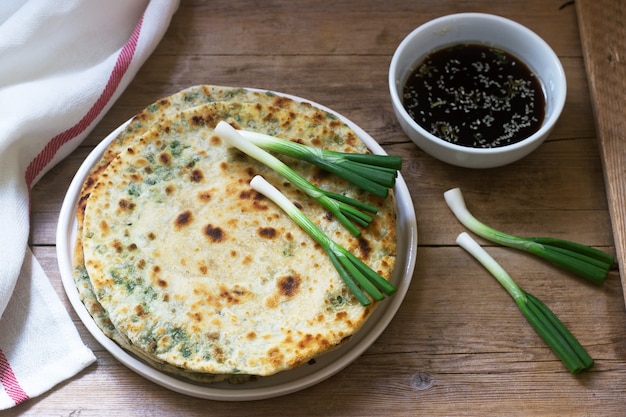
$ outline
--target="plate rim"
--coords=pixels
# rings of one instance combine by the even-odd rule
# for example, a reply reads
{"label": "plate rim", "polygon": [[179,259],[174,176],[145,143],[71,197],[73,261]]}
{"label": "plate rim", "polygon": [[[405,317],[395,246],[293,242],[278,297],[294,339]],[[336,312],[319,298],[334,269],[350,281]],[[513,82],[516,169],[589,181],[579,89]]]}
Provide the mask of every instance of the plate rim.
{"label": "plate rim", "polygon": [[[250,401],[278,397],[302,390],[319,383],[344,369],[361,356],[380,336],[388,326],[402,304],[412,279],[417,257],[417,223],[415,211],[407,185],[400,172],[394,187],[398,212],[398,223],[402,222],[400,230],[406,235],[405,242],[407,249],[403,254],[403,268],[395,270],[393,276],[398,277],[395,283],[398,290],[393,296],[381,301],[364,326],[344,345],[317,358],[315,364],[331,361],[308,373],[306,365],[241,385],[234,385],[225,383],[199,384],[174,377],[147,364],[122,348],[104,334],[96,324],[79,297],[73,276],[73,252],[76,235],[76,221],[75,212],[82,185],[90,169],[103,154],[107,147],[132,119],[131,118],[109,133],[88,155],[81,164],[68,188],[60,211],[56,234],[56,253],[63,286],[70,303],[83,324],[100,345],[125,366],[143,377],[163,387],[182,394],[205,399],[227,401]],[[243,88],[249,91],[269,93],[310,104],[334,115],[350,127],[371,151],[377,154],[386,154],[380,144],[359,126],[341,114],[316,102],[285,93],[253,88]],[[304,374],[283,382],[278,381],[286,374],[293,375]],[[274,385],[258,384],[269,379],[278,380]]]}

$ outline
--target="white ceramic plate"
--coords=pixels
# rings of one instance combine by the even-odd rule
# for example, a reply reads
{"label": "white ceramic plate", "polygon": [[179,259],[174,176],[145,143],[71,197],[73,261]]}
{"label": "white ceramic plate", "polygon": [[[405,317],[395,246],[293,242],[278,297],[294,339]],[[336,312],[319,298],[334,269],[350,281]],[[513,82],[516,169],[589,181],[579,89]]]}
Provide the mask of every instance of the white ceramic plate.
{"label": "white ceramic plate", "polygon": [[[198,384],[176,378],[155,369],[121,348],[100,330],[80,300],[72,274],[72,260],[77,226],[75,214],[81,187],[90,169],[100,158],[109,144],[126,125],[124,124],[111,133],[93,150],[82,164],[70,185],[61,209],[57,232],[57,254],[63,285],[71,304],[86,327],[99,343],[124,365],[149,380],[174,391],[199,398],[228,401],[240,401],[266,399],[283,395],[307,388],[328,378],[348,366],[373,344],[390,322],[400,306],[407,292],[414,270],[417,252],[417,224],[413,204],[405,182],[400,175],[394,189],[396,197],[398,214],[397,225],[398,247],[397,267],[391,279],[398,289],[394,295],[382,301],[359,332],[340,348],[317,358],[313,363],[304,365],[294,370],[286,371],[248,383],[236,385],[226,383]],[[327,108],[316,103],[308,101],[315,106],[335,114],[353,129],[372,152],[379,154],[385,153],[378,143],[364,131],[346,118]],[[290,95],[275,93],[300,101],[307,101]]]}

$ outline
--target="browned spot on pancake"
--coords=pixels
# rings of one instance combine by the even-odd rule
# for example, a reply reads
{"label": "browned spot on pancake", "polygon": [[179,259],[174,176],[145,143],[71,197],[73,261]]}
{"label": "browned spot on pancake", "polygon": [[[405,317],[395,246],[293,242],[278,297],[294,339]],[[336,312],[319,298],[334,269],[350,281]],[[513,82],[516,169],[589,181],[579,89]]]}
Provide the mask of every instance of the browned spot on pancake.
{"label": "browned spot on pancake", "polygon": [[135,207],[136,206],[133,202],[126,199],[120,199],[118,203],[119,208],[123,211],[132,211]]}
{"label": "browned spot on pancake", "polygon": [[250,199],[255,193],[254,194],[253,190],[245,190],[240,192],[239,197],[241,199]]}
{"label": "browned spot on pancake", "polygon": [[276,229],[275,229],[271,227],[262,227],[257,230],[258,235],[263,238],[271,239],[275,238],[277,234]]}
{"label": "browned spot on pancake", "polygon": [[330,342],[323,335],[319,334],[314,336],[311,334],[307,334],[298,342],[297,346],[302,349],[310,348],[316,346],[325,347],[329,346]]}
{"label": "browned spot on pancake", "polygon": [[235,250],[231,250],[230,253],[230,254],[232,257],[236,257],[237,256],[237,252]]}
{"label": "browned spot on pancake", "polygon": [[278,307],[279,303],[279,297],[278,297],[274,295],[267,298],[266,298],[265,302],[265,306],[269,309],[273,309]]}
{"label": "browned spot on pancake", "polygon": [[297,208],[301,210],[302,209],[303,209],[302,203],[301,205],[299,202],[294,202],[294,204]]}
{"label": "browned spot on pancake", "polygon": [[315,339],[313,335],[308,333],[304,335],[304,336],[297,344],[299,348],[303,349],[311,345],[311,342]]}
{"label": "browned spot on pancake", "polygon": [[334,128],[338,128],[342,126],[343,123],[341,121],[337,120],[333,120],[329,121],[329,126],[334,129]]}
{"label": "browned spot on pancake", "polygon": [[289,105],[292,101],[291,99],[285,97],[279,96],[277,96],[273,98],[273,100],[272,104],[277,107],[281,107],[282,108]]}
{"label": "browned spot on pancake", "polygon": [[277,286],[281,295],[288,298],[292,298],[298,293],[300,285],[302,280],[300,276],[296,274],[279,278],[277,282]]}
{"label": "browned spot on pancake", "polygon": [[171,195],[175,190],[175,189],[174,185],[170,184],[168,184],[165,189],[165,193],[168,195]]}
{"label": "browned spot on pancake", "polygon": [[123,245],[120,241],[116,239],[111,245],[117,253],[121,253],[123,250]]}
{"label": "browned spot on pancake", "polygon": [[214,341],[219,340],[220,336],[220,333],[218,332],[210,332],[206,334],[207,341],[208,340],[212,340]]}
{"label": "browned spot on pancake", "polygon": [[253,208],[260,211],[264,211],[268,209],[268,205],[266,204],[264,200],[260,199],[254,199],[252,204]]}
{"label": "browned spot on pancake", "polygon": [[145,267],[146,263],[145,259],[140,259],[137,263],[137,268],[142,269]]}
{"label": "browned spot on pancake", "polygon": [[203,318],[202,314],[199,312],[191,312],[187,314],[193,321],[197,322],[201,322]]}
{"label": "browned spot on pancake", "polygon": [[172,160],[172,158],[170,154],[166,152],[164,152],[159,155],[159,160],[163,165],[168,166],[171,164]]}
{"label": "browned spot on pancake", "polygon": [[192,125],[196,126],[200,126],[204,124],[204,120],[202,116],[195,114],[197,115],[193,115],[191,119]]}
{"label": "browned spot on pancake", "polygon": [[151,119],[151,117],[149,113],[146,111],[144,110],[135,116],[135,119],[146,120]]}
{"label": "browned spot on pancake", "polygon": [[326,118],[324,114],[319,110],[317,111],[315,111],[315,112],[311,117],[316,120],[318,121],[322,121]]}
{"label": "browned spot on pancake", "polygon": [[347,316],[347,312],[343,311],[342,311],[335,313],[335,320],[338,321],[343,321],[345,320]]}
{"label": "browned spot on pancake", "polygon": [[134,173],[130,175],[130,177],[132,181],[137,183],[142,181],[143,179],[142,175],[141,175],[138,173]]}
{"label": "browned spot on pancake", "polygon": [[153,232],[149,232],[147,236],[149,240],[153,240],[156,239],[156,235]]}
{"label": "browned spot on pancake", "polygon": [[356,146],[359,141],[359,140],[353,133],[349,132],[344,138],[345,143],[351,146]]}
{"label": "browned spot on pancake", "polygon": [[153,171],[151,166],[145,166],[144,168],[144,172],[148,173],[149,174],[153,172],[151,171]]}
{"label": "browned spot on pancake", "polygon": [[129,146],[126,150],[128,154],[133,155],[135,152],[134,148],[130,147]]}
{"label": "browned spot on pancake", "polygon": [[194,169],[191,174],[190,179],[192,182],[196,182],[196,183],[200,182],[204,179],[204,175],[202,171],[199,169]]}
{"label": "browned spot on pancake", "polygon": [[188,225],[193,221],[193,216],[191,211],[187,210],[182,212],[177,216],[177,217],[174,225],[176,230],[179,230]]}
{"label": "browned spot on pancake", "polygon": [[272,222],[270,221],[275,220],[281,217],[281,215],[277,212],[273,212],[275,213],[271,213],[266,217],[267,221]]}
{"label": "browned spot on pancake", "polygon": [[168,285],[167,281],[161,278],[157,280],[157,285],[162,288],[166,288]]}
{"label": "browned spot on pancake", "polygon": [[284,355],[281,353],[279,347],[275,347],[268,350],[267,353],[269,360],[270,363],[275,366],[279,366],[283,363],[284,359]]}
{"label": "browned spot on pancake", "polygon": [[249,265],[253,260],[251,256],[246,254],[242,261],[242,264],[245,265]]}
{"label": "browned spot on pancake", "polygon": [[247,295],[247,291],[241,287],[237,285],[230,289],[224,285],[221,285],[219,289],[219,297],[225,301],[229,304],[240,304],[245,296]]}
{"label": "browned spot on pancake", "polygon": [[197,196],[199,200],[206,203],[206,202],[210,201],[211,197],[211,193],[208,191],[202,191],[198,193]]}
{"label": "browned spot on pancake", "polygon": [[142,316],[146,314],[144,307],[141,305],[136,305],[134,309],[135,312],[137,316]]}
{"label": "browned spot on pancake", "polygon": [[200,267],[198,268],[201,274],[206,275],[208,272],[208,267],[206,265],[202,264],[198,266]]}
{"label": "browned spot on pancake", "polygon": [[216,135],[212,135],[209,140],[209,143],[214,146],[219,146],[222,142],[222,141],[220,137]]}
{"label": "browned spot on pancake", "polygon": [[213,224],[209,224],[204,227],[204,233],[211,241],[216,242],[220,242],[224,240],[225,238],[225,233],[221,228],[211,225]]}
{"label": "browned spot on pancake", "polygon": [[368,259],[370,256],[372,250],[370,245],[368,241],[362,237],[358,239],[358,245],[361,252],[363,258]]}
{"label": "browned spot on pancake", "polygon": [[255,332],[253,331],[251,331],[247,333],[246,338],[250,340],[252,340],[256,339],[256,335],[257,336]]}
{"label": "browned spot on pancake", "polygon": [[84,214],[86,208],[87,202],[88,198],[89,200],[90,193],[87,193],[87,194],[83,196],[79,199],[78,206],[79,212]]}
{"label": "browned spot on pancake", "polygon": [[277,121],[277,119],[274,113],[270,111],[263,117],[262,121],[263,119],[265,122],[269,122],[272,123]]}
{"label": "browned spot on pancake", "polygon": [[88,177],[85,183],[85,188],[89,188],[93,186],[93,185],[96,181],[95,178],[92,177]]}
{"label": "browned spot on pancake", "polygon": [[285,235],[285,237],[288,241],[292,241],[294,238],[294,237],[291,232],[287,232]]}
{"label": "browned spot on pancake", "polygon": [[103,236],[106,236],[110,230],[108,222],[105,220],[101,220],[99,224],[99,227],[101,231]]}
{"label": "browned spot on pancake", "polygon": [[319,137],[316,137],[312,139],[311,142],[312,145],[317,147],[321,147],[323,143],[322,142]]}
{"label": "browned spot on pancake", "polygon": [[218,362],[224,362],[226,359],[224,352],[221,347],[215,347],[213,350],[213,358]]}
{"label": "browned spot on pancake", "polygon": [[132,251],[137,250],[138,247],[137,246],[135,243],[132,243],[127,246],[128,251],[129,250]]}
{"label": "browned spot on pancake", "polygon": [[219,163],[219,166],[222,171],[227,171],[229,168],[229,164],[227,162],[223,161]]}

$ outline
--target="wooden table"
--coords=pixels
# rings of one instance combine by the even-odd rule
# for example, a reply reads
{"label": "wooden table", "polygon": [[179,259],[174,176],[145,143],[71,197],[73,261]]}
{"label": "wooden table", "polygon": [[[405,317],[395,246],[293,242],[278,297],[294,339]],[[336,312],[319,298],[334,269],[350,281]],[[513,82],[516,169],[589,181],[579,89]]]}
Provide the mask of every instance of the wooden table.
{"label": "wooden table", "polygon": [[[477,0],[470,2],[447,0],[325,1],[183,1],[163,41],[116,104],[79,149],[40,180],[32,194],[32,226],[31,245],[75,321],[84,341],[97,355],[97,364],[46,394],[5,412],[5,416],[71,416],[312,415],[422,415],[615,416],[626,413],[626,315],[618,270],[612,272],[604,285],[599,288],[527,255],[491,245],[488,249],[522,286],[550,305],[597,361],[593,370],[573,377],[533,331],[498,282],[454,243],[458,233],[464,230],[448,210],[441,194],[450,188],[461,187],[474,214],[493,226],[518,235],[544,235],[578,241],[611,252],[615,251],[575,5],[565,0],[527,0],[523,1]],[[347,116],[378,140],[387,152],[404,157],[403,174],[411,191],[418,221],[419,245],[417,266],[406,299],[386,331],[359,359],[338,374],[310,388],[278,398],[251,402],[222,402],[194,398],[172,392],[142,378],[118,362],[93,339],[69,305],[61,283],[55,251],[55,231],[62,200],[73,175],[90,150],[113,129],[149,103],[191,85],[201,83],[264,88],[304,97],[325,105]],[[506,167],[487,170],[470,170],[449,166],[423,153],[404,135],[392,113],[387,84],[387,69],[396,46],[412,29],[433,18],[450,13],[469,11],[489,12],[517,20],[542,36],[560,56],[568,78],[568,96],[563,115],[548,141],[529,157]]]}

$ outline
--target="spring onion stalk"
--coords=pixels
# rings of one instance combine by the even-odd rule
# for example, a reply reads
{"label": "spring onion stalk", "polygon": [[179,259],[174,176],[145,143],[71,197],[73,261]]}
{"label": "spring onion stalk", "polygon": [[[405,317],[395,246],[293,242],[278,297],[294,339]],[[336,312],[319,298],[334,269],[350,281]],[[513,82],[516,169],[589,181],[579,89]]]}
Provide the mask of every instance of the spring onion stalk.
{"label": "spring onion stalk", "polygon": [[393,284],[386,280],[354,255],[331,239],[323,232],[300,210],[282,193],[261,176],[257,175],[250,182],[253,189],[267,197],[275,203],[324,249],[338,273],[349,290],[362,305],[366,306],[371,304],[371,299],[378,301],[384,299],[385,295],[391,295],[397,290]]}
{"label": "spring onion stalk", "polygon": [[336,152],[308,146],[288,140],[256,132],[244,130],[237,130],[241,135],[256,145],[266,150],[299,159],[313,164],[350,182],[364,190],[383,198],[387,197],[389,188],[393,187],[402,164],[402,159],[397,156]]}
{"label": "spring onion stalk", "polygon": [[460,222],[472,232],[494,243],[528,252],[543,258],[552,263],[587,279],[596,284],[602,284],[605,280],[609,271],[614,264],[614,257],[596,249],[574,242],[554,238],[534,237],[525,238],[512,235],[499,231],[487,226],[476,219],[467,208],[460,189],[454,188],[444,193],[444,197],[449,207]]}
{"label": "spring onion stalk", "polygon": [[365,227],[372,221],[372,217],[361,210],[376,214],[378,210],[376,207],[342,195],[326,191],[316,187],[277,158],[246,139],[235,129],[224,121],[220,121],[214,130],[228,145],[235,147],[275,171],[319,203],[341,222],[352,235],[358,237],[361,233],[355,224]]}
{"label": "spring onion stalk", "polygon": [[536,331],[549,346],[573,375],[593,367],[594,361],[567,328],[549,308],[541,301],[518,286],[506,271],[473,239],[463,231],[457,238],[456,242],[473,256],[494,276],[513,298],[524,316]]}

